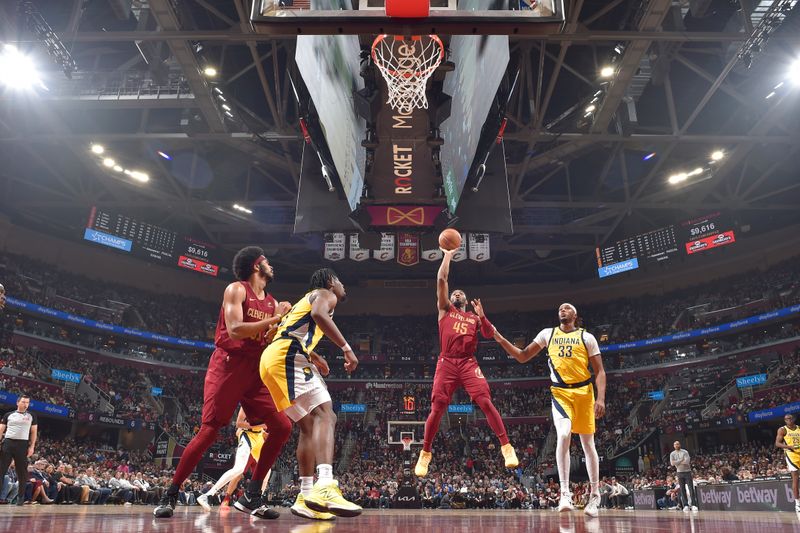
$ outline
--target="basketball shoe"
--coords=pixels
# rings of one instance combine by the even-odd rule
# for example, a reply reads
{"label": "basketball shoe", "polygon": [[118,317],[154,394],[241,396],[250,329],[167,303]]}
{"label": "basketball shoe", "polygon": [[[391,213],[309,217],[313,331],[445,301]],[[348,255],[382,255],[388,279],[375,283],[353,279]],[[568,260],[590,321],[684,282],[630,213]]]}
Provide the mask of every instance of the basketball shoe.
{"label": "basketball shoe", "polygon": [[326,483],[316,482],[310,494],[304,498],[306,506],[310,509],[322,513],[331,513],[340,517],[354,517],[362,514],[362,508],[344,498],[338,486],[338,481],[333,480]]}
{"label": "basketball shoe", "polygon": [[516,468],[519,464],[517,456],[513,447],[509,442],[501,447],[501,451],[505,461],[505,468]]}
{"label": "basketball shoe", "polygon": [[559,504],[557,510],[559,512],[573,511],[574,507],[572,501],[572,496],[570,493],[566,493],[562,492],[560,497]]}
{"label": "basketball shoe", "polygon": [[328,521],[336,519],[334,514],[314,511],[305,504],[305,500],[303,494],[299,493],[294,504],[290,509],[291,513],[297,516],[315,520]]}
{"label": "basketball shoe", "polygon": [[418,460],[416,464],[414,472],[417,477],[423,477],[427,476],[428,470],[429,465],[432,459],[432,452],[428,452],[421,450]]}

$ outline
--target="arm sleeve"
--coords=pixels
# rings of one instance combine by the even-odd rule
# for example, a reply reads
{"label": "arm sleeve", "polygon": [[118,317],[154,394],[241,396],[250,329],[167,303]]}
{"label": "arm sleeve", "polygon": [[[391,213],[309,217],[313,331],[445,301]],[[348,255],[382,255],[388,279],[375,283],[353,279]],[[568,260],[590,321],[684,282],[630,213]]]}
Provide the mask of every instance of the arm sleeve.
{"label": "arm sleeve", "polygon": [[483,317],[485,318],[480,319],[480,325],[481,335],[485,338],[492,338],[494,335],[494,327],[487,317]]}
{"label": "arm sleeve", "polygon": [[534,338],[534,342],[539,345],[542,349],[546,348],[549,342],[552,335],[552,328],[546,328],[541,330],[538,335]]}
{"label": "arm sleeve", "polygon": [[593,334],[584,331],[584,341],[589,357],[600,355],[599,345],[596,339]]}

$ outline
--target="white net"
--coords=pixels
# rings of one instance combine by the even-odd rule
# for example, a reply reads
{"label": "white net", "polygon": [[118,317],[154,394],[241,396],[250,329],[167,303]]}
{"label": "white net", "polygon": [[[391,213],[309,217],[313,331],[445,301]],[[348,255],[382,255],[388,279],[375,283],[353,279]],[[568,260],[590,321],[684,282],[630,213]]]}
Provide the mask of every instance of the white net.
{"label": "white net", "polygon": [[388,104],[399,113],[410,114],[414,109],[427,108],[426,85],[428,80],[444,58],[444,45],[437,35],[422,35],[409,38],[384,34],[377,37],[373,43],[372,52],[373,61],[379,69],[388,86]]}

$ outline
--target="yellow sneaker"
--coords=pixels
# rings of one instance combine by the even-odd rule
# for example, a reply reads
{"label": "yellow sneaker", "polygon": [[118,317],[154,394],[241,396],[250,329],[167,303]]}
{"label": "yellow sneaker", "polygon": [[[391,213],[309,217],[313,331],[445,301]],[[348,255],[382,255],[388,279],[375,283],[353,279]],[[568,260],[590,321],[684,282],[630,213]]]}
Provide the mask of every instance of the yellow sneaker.
{"label": "yellow sneaker", "polygon": [[306,506],[310,509],[322,513],[331,513],[340,517],[354,517],[359,515],[363,512],[361,507],[347,500],[343,497],[338,485],[338,481],[334,480],[323,484],[318,481],[314,484],[311,494],[304,498]]}
{"label": "yellow sneaker", "polygon": [[290,509],[291,513],[297,516],[314,520],[329,521],[335,519],[335,515],[330,513],[318,512],[311,509],[305,504],[304,496],[301,492],[297,497],[297,498],[294,504]]}
{"label": "yellow sneaker", "polygon": [[428,452],[421,450],[418,460],[415,467],[415,476],[419,477],[423,477],[427,476],[428,470],[429,465],[432,459],[432,452]]}
{"label": "yellow sneaker", "polygon": [[509,443],[501,446],[501,451],[505,461],[505,468],[516,468],[519,464],[519,462],[514,449],[512,445]]}

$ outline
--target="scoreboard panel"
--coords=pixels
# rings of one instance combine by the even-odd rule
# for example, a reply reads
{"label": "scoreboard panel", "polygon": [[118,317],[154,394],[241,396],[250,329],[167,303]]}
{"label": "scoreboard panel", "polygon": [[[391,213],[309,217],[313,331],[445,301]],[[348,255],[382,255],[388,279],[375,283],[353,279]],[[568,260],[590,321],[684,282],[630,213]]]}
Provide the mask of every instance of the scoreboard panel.
{"label": "scoreboard panel", "polygon": [[202,273],[216,277],[219,273],[219,260],[216,246],[128,216],[97,207],[92,207],[83,238],[91,242],[130,253],[140,258]]}

